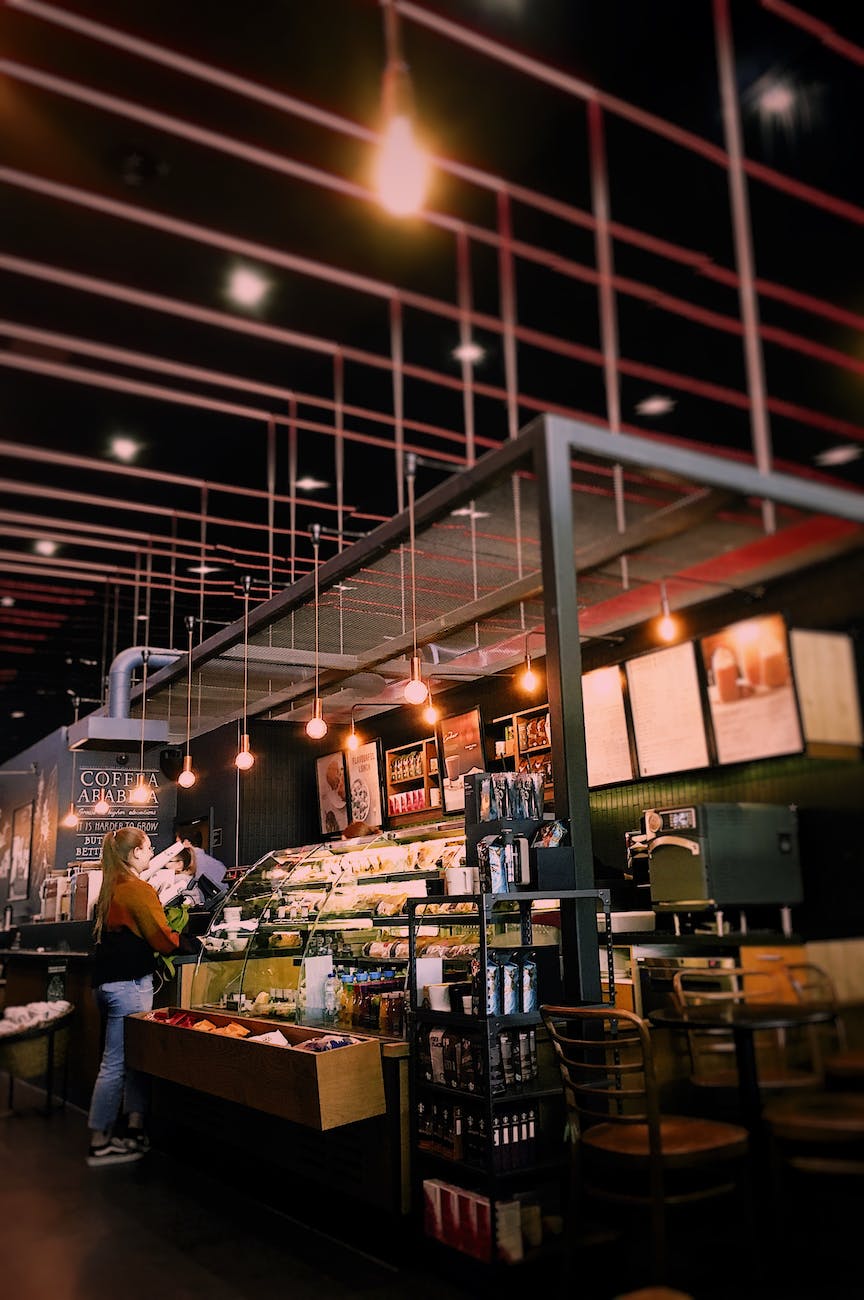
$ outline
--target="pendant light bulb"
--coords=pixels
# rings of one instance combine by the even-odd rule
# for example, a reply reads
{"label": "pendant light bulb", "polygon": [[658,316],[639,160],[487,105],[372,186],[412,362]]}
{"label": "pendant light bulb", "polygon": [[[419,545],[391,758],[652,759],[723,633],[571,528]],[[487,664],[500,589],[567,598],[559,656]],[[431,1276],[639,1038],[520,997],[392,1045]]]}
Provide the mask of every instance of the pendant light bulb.
{"label": "pendant light bulb", "polygon": [[421,674],[421,661],[419,656],[412,656],[410,676],[404,687],[403,694],[406,701],[412,704],[422,704],[428,697],[428,687]]}
{"label": "pendant light bulb", "polygon": [[184,757],[182,770],[177,778],[177,785],[187,790],[196,784],[197,776],[193,769],[191,755],[188,754]]}
{"label": "pendant light bulb", "polygon": [[402,56],[398,17],[393,0],[382,0],[386,54],[386,61],[382,81],[381,112],[381,141],[373,170],[373,183],[382,206],[393,215],[406,216],[418,212],[423,205],[429,181],[430,160],[416,139],[414,129],[414,97],[408,66]]}
{"label": "pendant light bulb", "polygon": [[313,714],[306,724],[305,729],[307,735],[313,739],[321,739],[327,734],[328,726],[326,721],[323,716],[323,705],[320,697],[316,696],[314,701]]}
{"label": "pendant light bulb", "polygon": [[671,614],[665,582],[661,581],[660,585],[661,607],[661,615],[656,624],[657,635],[661,641],[668,642],[674,641],[678,633],[678,622]]}
{"label": "pendant light bulb", "polygon": [[151,792],[149,787],[145,781],[143,770],[140,774],[138,784],[134,787],[129,796],[129,802],[137,806],[143,806],[151,802]]}
{"label": "pendant light bulb", "polygon": [[422,208],[429,182],[429,158],[415,138],[412,119],[404,113],[389,117],[385,124],[382,140],[375,167],[374,182],[382,207],[392,215],[401,217],[415,214]]}
{"label": "pendant light bulb", "polygon": [[62,820],[62,825],[67,828],[74,829],[78,827],[79,823],[79,818],[75,807],[74,802],[70,802],[68,812]]}
{"label": "pendant light bulb", "polygon": [[243,733],[241,736],[240,748],[235,758],[234,763],[236,768],[241,771],[248,771],[254,764],[255,758],[250,749],[250,739],[248,733]]}
{"label": "pendant light bulb", "polygon": [[428,725],[433,726],[438,720],[440,715],[438,709],[430,699],[422,715],[423,719]]}
{"label": "pendant light bulb", "polygon": [[105,797],[103,792],[93,806],[93,812],[100,816],[106,815],[110,810],[110,805]]}
{"label": "pendant light bulb", "polygon": [[536,690],[539,684],[539,679],[531,664],[530,654],[526,653],[524,668],[519,678],[519,684],[521,689],[527,692],[532,692]]}
{"label": "pendant light bulb", "polygon": [[346,747],[350,750],[354,751],[358,749],[360,742],[355,729],[353,720],[352,718],[351,729],[346,740]]}

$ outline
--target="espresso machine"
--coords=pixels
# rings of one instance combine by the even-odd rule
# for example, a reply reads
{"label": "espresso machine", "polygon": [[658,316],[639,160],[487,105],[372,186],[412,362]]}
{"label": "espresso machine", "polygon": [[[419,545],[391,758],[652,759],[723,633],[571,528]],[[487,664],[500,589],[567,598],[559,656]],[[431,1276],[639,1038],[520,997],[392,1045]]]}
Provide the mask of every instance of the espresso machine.
{"label": "espresso machine", "polygon": [[795,806],[751,803],[706,803],[679,807],[644,810],[638,847],[647,851],[651,903],[654,910],[672,912],[677,920],[679,914],[709,910],[716,916],[718,933],[722,933],[723,909],[731,906],[739,910],[741,932],[746,932],[746,910],[747,906],[779,906],[783,933],[791,934],[790,908],[802,901],[803,891]]}

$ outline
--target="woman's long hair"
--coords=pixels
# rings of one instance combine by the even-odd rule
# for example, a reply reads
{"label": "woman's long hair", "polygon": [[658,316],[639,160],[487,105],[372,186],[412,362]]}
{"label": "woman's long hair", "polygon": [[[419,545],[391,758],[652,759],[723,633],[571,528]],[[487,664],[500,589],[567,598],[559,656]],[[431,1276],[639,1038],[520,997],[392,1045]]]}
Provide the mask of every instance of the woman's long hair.
{"label": "woman's long hair", "polygon": [[118,879],[135,874],[128,865],[128,859],[132,851],[144,843],[146,838],[144,831],[137,827],[123,827],[115,831],[108,831],[103,838],[100,865],[103,875],[102,883],[95,910],[94,939],[99,942]]}

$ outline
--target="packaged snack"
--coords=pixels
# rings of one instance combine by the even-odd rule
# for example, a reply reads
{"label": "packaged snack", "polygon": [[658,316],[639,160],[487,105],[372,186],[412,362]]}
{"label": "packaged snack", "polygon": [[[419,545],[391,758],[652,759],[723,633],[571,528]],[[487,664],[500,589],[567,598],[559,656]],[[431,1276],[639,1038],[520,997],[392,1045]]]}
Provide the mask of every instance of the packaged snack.
{"label": "packaged snack", "polygon": [[534,959],[526,955],[521,961],[520,1001],[522,1013],[531,1013],[537,1011],[538,1004],[537,981],[537,965]]}
{"label": "packaged snack", "polygon": [[487,960],[485,985],[486,989],[486,1014],[497,1015],[502,1013],[501,966],[490,956]]}
{"label": "packaged snack", "polygon": [[501,1013],[505,1015],[517,1014],[520,1010],[519,990],[520,986],[520,974],[519,963],[511,957],[501,963]]}

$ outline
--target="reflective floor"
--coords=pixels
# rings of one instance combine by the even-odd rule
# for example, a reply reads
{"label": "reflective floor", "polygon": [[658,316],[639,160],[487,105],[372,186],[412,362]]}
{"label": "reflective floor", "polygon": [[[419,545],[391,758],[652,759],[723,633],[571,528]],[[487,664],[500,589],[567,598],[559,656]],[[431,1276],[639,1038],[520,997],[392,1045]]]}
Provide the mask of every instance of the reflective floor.
{"label": "reflective floor", "polygon": [[[275,1296],[314,1300],[465,1300],[480,1293],[536,1297],[537,1292],[583,1300],[607,1300],[648,1284],[647,1251],[632,1239],[595,1238],[577,1253],[569,1275],[556,1263],[542,1267],[526,1264],[484,1284],[458,1263],[442,1272],[442,1262],[413,1242],[405,1226],[385,1225],[364,1251],[343,1246],[337,1230],[351,1208],[335,1200],[327,1223],[313,1227],[248,1197],[244,1185],[229,1185],[179,1152],[153,1151],[139,1163],[92,1170],[85,1163],[87,1137],[84,1114],[71,1107],[46,1117],[38,1109],[43,1095],[19,1083],[14,1114],[0,1117],[0,1294],[7,1300],[270,1300]],[[795,1196],[785,1239],[770,1247],[757,1226],[758,1245],[752,1250],[733,1211],[677,1226],[672,1283],[696,1300],[763,1300],[767,1297],[844,1297],[864,1294],[864,1271],[858,1267],[862,1184],[856,1181],[830,1189],[802,1188]],[[757,1225],[765,1220],[764,1207],[756,1209]],[[0,1076],[0,1097],[5,1097],[5,1076]],[[809,1282],[813,1266],[822,1281]]]}

